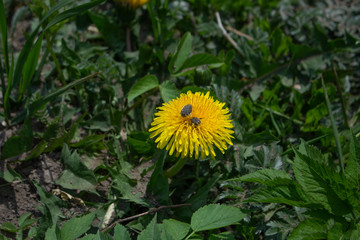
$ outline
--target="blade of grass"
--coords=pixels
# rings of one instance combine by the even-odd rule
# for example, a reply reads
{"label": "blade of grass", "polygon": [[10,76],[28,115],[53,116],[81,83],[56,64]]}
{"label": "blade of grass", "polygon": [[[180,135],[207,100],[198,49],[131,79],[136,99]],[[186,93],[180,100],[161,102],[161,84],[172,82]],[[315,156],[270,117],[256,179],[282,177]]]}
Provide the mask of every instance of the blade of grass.
{"label": "blade of grass", "polygon": [[98,75],[101,72],[97,72],[97,73],[92,74],[80,79],[74,81],[68,84],[41,98],[35,101],[26,109],[25,109],[20,113],[13,119],[12,124],[17,124],[21,122],[25,119],[27,112],[31,115],[31,114],[45,105],[71,88],[83,83],[89,79],[90,79]]}
{"label": "blade of grass", "polygon": [[35,72],[40,54],[42,41],[43,35],[40,35],[34,46],[31,50],[29,54],[28,59],[25,63],[24,65],[22,77],[20,81],[19,88],[18,97],[18,101],[20,101],[25,91],[28,87],[29,86]]}
{"label": "blade of grass", "polygon": [[[310,145],[322,139],[323,138],[330,136],[330,134],[328,133],[325,134],[310,140],[306,141],[305,142]],[[288,149],[281,154],[281,156],[283,156],[289,153],[289,152],[293,152],[295,148],[296,149],[299,149],[297,148],[301,145],[296,145],[298,146],[293,146],[293,147]]]}
{"label": "blade of grass", "polygon": [[343,96],[341,87],[339,78],[338,77],[337,70],[336,72],[334,61],[332,61],[332,66],[335,77],[335,79],[336,85],[340,100],[342,113],[343,117],[343,120],[345,125],[347,129],[349,129],[349,125],[348,120],[346,113],[344,97]]}
{"label": "blade of grass", "polygon": [[[9,97],[10,95],[12,82],[14,70],[14,58],[12,58],[9,72],[8,77],[8,84],[3,100],[5,116],[5,117],[7,121],[10,117],[10,113],[11,111],[9,103]],[[7,124],[8,126],[8,121]]]}
{"label": "blade of grass", "polygon": [[271,119],[272,122],[277,132],[278,136],[281,136],[281,132],[279,126],[278,128],[278,124],[277,124],[272,112],[273,111],[269,111]]}
{"label": "blade of grass", "polygon": [[325,99],[329,115],[331,122],[333,132],[337,149],[338,155],[339,160],[340,164],[341,173],[344,173],[344,164],[342,152],[338,130],[336,126],[336,123],[331,109],[331,105],[329,100],[326,88],[323,77],[321,74],[321,81],[325,97]]}
{"label": "blade of grass", "polygon": [[[57,2],[41,20],[39,24],[30,36],[26,42],[24,46],[19,55],[16,65],[12,84],[11,89],[17,87],[20,81],[22,75],[22,71],[25,63],[27,59],[41,25],[51,16],[56,12],[67,5],[74,2],[73,0],[63,0],[58,2]],[[47,29],[61,21],[65,20],[65,19],[81,13],[82,12],[102,2],[104,0],[97,0],[92,2],[78,6],[74,8],[67,10],[60,14],[51,21],[46,27]],[[53,20],[56,19],[56,21]]]}
{"label": "blade of grass", "polygon": [[31,49],[34,41],[36,37],[41,25],[52,15],[59,10],[69,4],[73,2],[73,0],[64,0],[60,1],[52,7],[49,11],[41,20],[38,25],[30,36],[26,42],[19,55],[16,65],[14,73],[13,81],[11,87],[10,91],[12,90],[11,89],[17,87],[20,81],[20,79],[22,75],[22,71]]}
{"label": "blade of grass", "polygon": [[[3,51],[5,63],[5,70],[8,75],[9,73],[9,61],[8,48],[7,29],[7,25],[5,12],[4,5],[2,0],[0,0],[0,30],[2,38]],[[5,90],[5,87],[4,88]]]}
{"label": "blade of grass", "polygon": [[47,30],[54,25],[71,17],[76,16],[85,11],[105,1],[106,0],[95,0],[88,3],[77,6],[73,8],[67,10],[63,12],[56,16],[49,22],[44,30],[45,31]]}
{"label": "blade of grass", "polygon": [[293,122],[294,123],[298,125],[303,125],[303,122],[299,121],[301,120],[294,119],[284,114],[277,111],[273,110],[272,109],[261,105],[256,103],[253,104],[256,106],[262,108],[269,112],[270,112],[275,115],[279,116]]}

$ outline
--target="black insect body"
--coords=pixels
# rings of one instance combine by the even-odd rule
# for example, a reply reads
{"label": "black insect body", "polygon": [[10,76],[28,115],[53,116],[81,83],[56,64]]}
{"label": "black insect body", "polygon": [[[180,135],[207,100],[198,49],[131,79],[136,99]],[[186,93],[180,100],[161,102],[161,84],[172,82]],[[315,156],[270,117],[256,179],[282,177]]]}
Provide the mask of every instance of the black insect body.
{"label": "black insect body", "polygon": [[194,118],[191,118],[192,125],[193,123],[196,127],[197,126],[201,123],[201,120],[198,118],[196,117],[192,117]]}
{"label": "black insect body", "polygon": [[183,107],[181,110],[181,116],[184,117],[185,117],[190,115],[192,111],[192,105],[190,104],[188,104],[184,106]]}

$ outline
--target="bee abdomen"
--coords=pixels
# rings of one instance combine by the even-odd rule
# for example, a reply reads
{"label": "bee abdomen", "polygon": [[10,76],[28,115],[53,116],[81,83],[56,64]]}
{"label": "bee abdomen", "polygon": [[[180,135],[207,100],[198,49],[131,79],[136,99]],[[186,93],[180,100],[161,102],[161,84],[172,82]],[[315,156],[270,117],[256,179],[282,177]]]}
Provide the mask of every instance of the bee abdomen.
{"label": "bee abdomen", "polygon": [[192,105],[190,104],[188,104],[184,106],[183,107],[181,110],[181,116],[184,117],[185,117],[190,115],[192,111]]}
{"label": "bee abdomen", "polygon": [[191,118],[192,125],[193,123],[196,127],[197,126],[201,123],[201,120],[198,118],[196,117],[192,117],[194,118]]}

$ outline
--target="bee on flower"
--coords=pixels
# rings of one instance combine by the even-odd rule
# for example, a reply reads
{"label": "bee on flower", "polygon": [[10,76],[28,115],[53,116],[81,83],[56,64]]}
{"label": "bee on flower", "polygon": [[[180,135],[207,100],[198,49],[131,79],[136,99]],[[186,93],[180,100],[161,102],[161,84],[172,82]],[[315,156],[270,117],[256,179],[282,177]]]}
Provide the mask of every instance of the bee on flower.
{"label": "bee on flower", "polygon": [[208,91],[206,94],[198,92],[193,93],[189,90],[186,94],[182,94],[177,98],[163,104],[157,112],[149,130],[151,133],[150,138],[156,137],[157,147],[161,149],[166,148],[171,156],[176,151],[176,156],[187,157],[205,158],[207,156],[216,157],[214,146],[218,148],[223,154],[228,145],[232,145],[231,138],[234,131],[232,130],[233,126],[231,122],[230,115],[228,108],[224,108],[225,104],[213,99]]}

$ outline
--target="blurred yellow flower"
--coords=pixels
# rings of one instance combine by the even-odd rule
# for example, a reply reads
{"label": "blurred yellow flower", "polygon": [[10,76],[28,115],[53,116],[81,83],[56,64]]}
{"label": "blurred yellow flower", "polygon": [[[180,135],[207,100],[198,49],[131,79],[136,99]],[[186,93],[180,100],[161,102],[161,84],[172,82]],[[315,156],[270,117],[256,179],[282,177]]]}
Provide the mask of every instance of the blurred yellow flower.
{"label": "blurred yellow flower", "polygon": [[140,7],[150,1],[151,0],[114,0],[116,4],[117,3],[120,3],[124,5],[130,6],[130,7],[135,9],[136,8]]}
{"label": "blurred yellow flower", "polygon": [[193,93],[189,91],[185,94],[181,94],[180,97],[163,104],[155,114],[155,118],[151,124],[152,128],[148,129],[151,133],[150,138],[157,137],[155,141],[158,148],[163,149],[165,146],[171,156],[175,151],[177,156],[185,157],[188,156],[192,157],[195,151],[195,158],[199,159],[199,151],[202,159],[210,154],[214,158],[216,155],[214,149],[214,145],[223,153],[227,148],[228,144],[232,145],[231,139],[234,132],[231,128],[233,128],[230,118],[230,114],[228,108],[223,108],[225,104],[213,99],[208,91],[206,94],[198,92]]}

